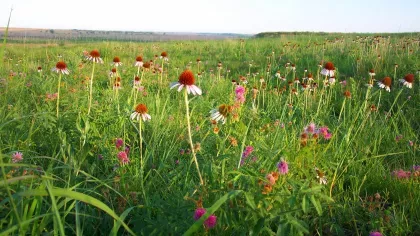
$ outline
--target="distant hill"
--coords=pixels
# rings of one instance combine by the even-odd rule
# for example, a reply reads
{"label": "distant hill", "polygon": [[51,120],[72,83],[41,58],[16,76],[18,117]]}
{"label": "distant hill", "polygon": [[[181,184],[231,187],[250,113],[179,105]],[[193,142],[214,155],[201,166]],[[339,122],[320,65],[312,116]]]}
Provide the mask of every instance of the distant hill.
{"label": "distant hill", "polygon": [[312,32],[304,31],[306,32],[301,32],[295,31],[297,32],[262,32],[255,35],[256,38],[275,38],[283,36],[294,35],[298,35],[305,36],[303,35],[322,36],[327,36],[348,35],[372,35],[379,36],[377,35],[384,36],[397,35],[401,36],[405,36],[405,35],[409,36],[416,35],[420,35],[420,32],[414,32],[394,33],[362,33],[352,32],[348,33],[336,32]]}
{"label": "distant hill", "polygon": [[[83,40],[87,41],[102,40],[133,41],[158,41],[181,40],[201,40],[218,39],[241,38],[247,38],[253,36],[251,35],[226,33],[200,33],[178,32],[147,32],[125,31],[103,31],[99,30],[59,29],[46,29],[24,28],[9,28],[8,40],[41,40],[45,39],[62,40]],[[2,37],[5,33],[6,28],[2,27],[0,29],[0,37]]]}

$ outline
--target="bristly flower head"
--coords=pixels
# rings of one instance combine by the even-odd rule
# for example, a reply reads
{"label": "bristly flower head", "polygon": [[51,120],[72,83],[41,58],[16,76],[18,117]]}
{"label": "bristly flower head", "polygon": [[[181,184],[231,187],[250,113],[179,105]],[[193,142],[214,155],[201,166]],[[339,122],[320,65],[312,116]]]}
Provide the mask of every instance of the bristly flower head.
{"label": "bristly flower head", "polygon": [[332,62],[328,62],[323,66],[325,67],[321,70],[321,74],[326,76],[330,76],[330,77],[334,76],[335,70],[334,64]]}
{"label": "bristly flower head", "polygon": [[164,61],[168,61],[168,56],[167,52],[163,51],[165,52],[162,52],[160,58],[166,60]]}
{"label": "bristly flower head", "polygon": [[225,104],[223,104],[219,106],[218,109],[214,109],[210,111],[211,115],[211,119],[217,122],[220,121],[222,121],[223,124],[225,124],[227,116],[232,112],[233,108],[232,106]]}
{"label": "bristly flower head", "polygon": [[186,71],[183,71],[179,77],[179,78],[178,82],[176,82],[172,83],[170,89],[172,89],[178,87],[178,92],[179,92],[185,87],[187,91],[188,94],[192,93],[194,95],[201,95],[202,93],[201,89],[195,85],[194,84],[195,80],[193,72],[189,70],[184,70]]}
{"label": "bristly flower head", "polygon": [[216,216],[212,214],[213,215],[211,215],[205,220],[204,224],[206,228],[210,229],[215,227],[217,223],[217,218]]}
{"label": "bristly flower head", "polygon": [[206,212],[206,209],[202,208],[197,208],[195,211],[194,216],[194,220],[196,220],[196,221],[200,219]]}
{"label": "bristly flower head", "polygon": [[136,58],[136,62],[135,62],[134,66],[138,67],[142,67],[143,65],[143,58],[141,56],[137,56]]}
{"label": "bristly flower head", "polygon": [[288,173],[289,169],[288,167],[288,163],[283,159],[281,159],[281,160],[277,165],[277,166],[279,173],[283,175]]}
{"label": "bristly flower head", "polygon": [[369,72],[369,74],[371,77],[376,75],[374,71],[374,69],[370,69]]}
{"label": "bristly flower head", "polygon": [[126,152],[124,151],[120,151],[117,156],[117,157],[119,160],[121,165],[123,166],[129,163],[130,161]]}
{"label": "bristly flower head", "polygon": [[386,77],[381,81],[380,81],[377,83],[379,87],[383,89],[385,88],[386,91],[390,92],[390,88],[392,83],[392,79],[390,77]]}
{"label": "bristly flower head", "polygon": [[61,61],[60,60],[52,70],[54,72],[65,74],[69,75],[69,69],[68,71],[67,66],[65,62]]}
{"label": "bristly flower head", "polygon": [[12,162],[15,163],[19,162],[23,160],[23,154],[20,152],[15,152],[12,156]]}
{"label": "bristly flower head", "polygon": [[380,232],[376,231],[374,232],[372,232],[368,235],[371,236],[382,236],[382,234]]}
{"label": "bristly flower head", "polygon": [[400,81],[405,87],[406,85],[406,87],[411,89],[413,85],[414,79],[414,74],[408,74],[402,79],[400,79]]}
{"label": "bristly flower head", "polygon": [[123,65],[122,64],[122,62],[121,62],[119,57],[117,56],[113,58],[113,62],[112,65],[116,67]]}
{"label": "bristly flower head", "polygon": [[86,58],[88,59],[86,60],[92,61],[94,63],[100,63],[102,64],[103,62],[102,57],[101,59],[100,54],[98,50],[92,50]]}
{"label": "bristly flower head", "polygon": [[351,92],[347,90],[346,90],[343,95],[344,95],[345,98],[351,98]]}
{"label": "bristly flower head", "polygon": [[142,104],[138,104],[135,109],[135,110],[130,116],[130,117],[133,121],[135,119],[139,122],[141,117],[143,121],[146,121],[151,120],[151,116],[148,114],[147,113],[148,110],[146,105]]}

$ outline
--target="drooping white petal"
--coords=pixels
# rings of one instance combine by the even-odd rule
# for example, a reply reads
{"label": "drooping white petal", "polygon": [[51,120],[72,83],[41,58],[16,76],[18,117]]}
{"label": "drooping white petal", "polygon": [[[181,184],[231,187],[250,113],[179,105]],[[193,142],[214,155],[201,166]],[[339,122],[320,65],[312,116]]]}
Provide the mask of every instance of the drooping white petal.
{"label": "drooping white petal", "polygon": [[182,84],[178,87],[177,91],[179,92],[183,89],[184,85]]}
{"label": "drooping white petal", "polygon": [[193,88],[198,95],[202,95],[202,90],[198,87],[196,85],[192,85]]}
{"label": "drooping white petal", "polygon": [[170,89],[172,89],[176,87],[181,85],[177,82],[173,82],[172,84],[171,82]]}

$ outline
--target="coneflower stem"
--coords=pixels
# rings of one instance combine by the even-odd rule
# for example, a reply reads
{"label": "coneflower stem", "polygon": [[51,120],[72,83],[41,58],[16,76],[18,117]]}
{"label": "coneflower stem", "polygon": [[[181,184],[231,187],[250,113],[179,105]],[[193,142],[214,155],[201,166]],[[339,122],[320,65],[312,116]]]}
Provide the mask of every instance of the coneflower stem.
{"label": "coneflower stem", "polygon": [[164,59],[162,59],[162,69],[161,74],[160,78],[161,76],[160,80],[160,84],[162,84],[163,80],[164,65]]}
{"label": "coneflower stem", "polygon": [[186,111],[187,123],[188,133],[190,145],[191,150],[198,174],[199,176],[201,186],[202,185],[204,185],[204,182],[202,178],[198,163],[196,156],[192,139],[190,122],[189,105],[187,90],[186,88],[184,91],[185,104],[186,106]]}
{"label": "coneflower stem", "polygon": [[58,119],[59,113],[59,105],[60,95],[61,79],[62,74],[60,72],[59,75],[57,90],[58,88],[57,96],[56,111],[56,116]]}
{"label": "coneflower stem", "polygon": [[343,102],[339,115],[338,121],[340,121],[341,116],[345,106],[346,101],[346,97],[343,101]]}
{"label": "coneflower stem", "polygon": [[402,88],[397,95],[393,103],[390,108],[388,113],[392,112],[392,109],[393,107],[396,103],[403,90]]}
{"label": "coneflower stem", "polygon": [[88,115],[90,114],[92,99],[93,84],[93,80],[95,68],[95,63],[93,63],[91,76],[90,80],[90,84],[89,99],[88,111]]}
{"label": "coneflower stem", "polygon": [[143,164],[142,149],[142,122],[140,118],[139,123],[139,139],[140,155],[140,165],[141,175],[143,171]]}

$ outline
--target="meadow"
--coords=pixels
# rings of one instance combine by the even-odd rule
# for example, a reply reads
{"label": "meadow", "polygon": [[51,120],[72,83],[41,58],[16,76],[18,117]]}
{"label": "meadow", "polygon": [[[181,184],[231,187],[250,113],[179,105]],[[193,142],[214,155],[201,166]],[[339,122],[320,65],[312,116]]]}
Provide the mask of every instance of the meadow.
{"label": "meadow", "polygon": [[419,155],[420,113],[420,34],[377,36],[373,35],[339,34],[316,35],[308,34],[290,35],[269,38],[232,39],[207,41],[135,42],[98,41],[94,42],[8,42],[5,47],[0,73],[0,107],[0,235],[300,235],[420,235],[420,160]]}

